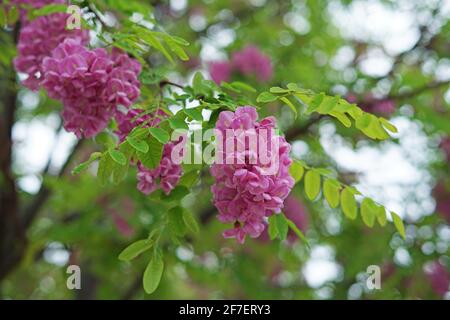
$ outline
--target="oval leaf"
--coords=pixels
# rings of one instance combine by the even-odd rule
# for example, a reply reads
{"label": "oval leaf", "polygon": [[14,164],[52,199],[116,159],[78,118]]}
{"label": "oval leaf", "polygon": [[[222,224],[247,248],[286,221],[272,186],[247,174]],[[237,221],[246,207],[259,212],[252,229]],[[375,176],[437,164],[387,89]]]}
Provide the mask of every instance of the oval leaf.
{"label": "oval leaf", "polygon": [[305,190],[306,194],[310,200],[314,200],[316,198],[320,191],[320,185],[321,179],[319,173],[313,170],[311,170],[306,173],[305,178]]}
{"label": "oval leaf", "polygon": [[135,258],[139,255],[152,247],[153,243],[154,242],[148,239],[143,239],[145,240],[139,240],[131,244],[127,247],[120,253],[118,258],[123,261],[129,261]]}
{"label": "oval leaf", "polygon": [[348,218],[354,220],[357,216],[357,206],[355,198],[353,193],[349,187],[347,187],[342,191],[341,196],[341,206],[344,213]]}
{"label": "oval leaf", "polygon": [[324,195],[331,208],[336,208],[339,204],[339,185],[336,185],[336,183],[333,183],[332,180],[328,179],[324,181],[323,189]]}
{"label": "oval leaf", "polygon": [[146,293],[149,294],[153,293],[157,288],[160,282],[164,268],[164,264],[161,253],[156,253],[151,260],[148,265],[144,273],[143,280],[143,286]]}

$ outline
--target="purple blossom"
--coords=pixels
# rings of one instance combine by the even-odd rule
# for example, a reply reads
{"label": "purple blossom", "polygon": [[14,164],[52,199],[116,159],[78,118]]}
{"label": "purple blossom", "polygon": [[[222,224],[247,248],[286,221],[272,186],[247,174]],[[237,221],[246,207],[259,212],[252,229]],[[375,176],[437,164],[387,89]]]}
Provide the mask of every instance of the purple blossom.
{"label": "purple blossom", "polygon": [[[138,182],[137,186],[138,190],[147,195],[152,193],[160,187],[166,194],[169,194],[177,185],[182,175],[182,169],[181,165],[174,163],[171,159],[173,148],[180,143],[185,143],[184,137],[180,137],[180,141],[166,143],[163,148],[163,154],[159,166],[153,169],[148,169],[138,161],[137,165],[138,169],[137,178]],[[140,109],[133,109],[124,114],[117,112],[116,119],[119,129],[116,133],[122,142],[135,126],[145,123],[144,127],[155,127],[161,122],[161,118],[167,117],[167,115],[164,111],[160,110],[156,113],[146,114],[140,117],[138,116],[145,111]]]}
{"label": "purple blossom", "polygon": [[42,85],[47,91],[50,97],[62,101],[64,106],[62,114],[66,130],[73,132],[79,137],[92,137],[105,128],[115,112],[118,105],[128,107],[140,96],[139,82],[137,78],[141,69],[139,63],[125,55],[115,51],[111,55],[103,48],[91,50],[84,47],[79,39],[66,39],[52,52],[52,56],[45,58],[42,65],[44,78]]}
{"label": "purple blossom", "polygon": [[240,51],[234,53],[232,57],[232,61],[233,67],[240,71],[244,75],[252,75],[256,77],[258,81],[264,82],[270,80],[273,74],[273,69],[271,59],[260,51],[257,47],[253,46],[248,46]]}
{"label": "purple blossom", "polygon": [[214,62],[210,63],[209,68],[209,72],[213,81],[217,84],[220,85],[222,81],[228,82],[230,80],[232,71],[232,65],[230,62],[226,61],[217,61],[219,62]]}
{"label": "purple blossom", "polygon": [[14,59],[14,64],[17,71],[28,75],[28,78],[22,83],[28,88],[32,90],[38,90],[42,79],[42,63],[45,58],[51,55],[52,50],[56,48],[60,43],[69,38],[75,39],[79,39],[80,44],[87,44],[89,40],[89,36],[87,30],[66,30],[66,24],[67,14],[63,13],[56,13],[46,16],[39,17],[26,25],[21,29],[17,48],[18,52],[18,56]]}
{"label": "purple blossom", "polygon": [[438,261],[434,261],[426,267],[425,272],[427,276],[431,286],[434,292],[438,295],[443,297],[449,291],[450,279],[450,274],[447,268]]}
{"label": "purple blossom", "polygon": [[[265,174],[265,167],[259,161],[252,163],[250,159],[255,150],[249,150],[249,145],[242,139],[242,135],[233,138],[237,144],[245,145],[245,151],[240,154],[234,151],[230,153],[225,152],[225,157],[233,156],[237,159],[243,156],[245,160],[243,164],[224,164],[214,163],[211,168],[211,174],[215,178],[215,182],[211,189],[213,194],[213,202],[219,212],[218,219],[224,223],[233,223],[234,227],[224,232],[224,238],[236,238],[239,243],[244,243],[246,234],[255,239],[259,237],[265,228],[265,218],[280,212],[283,207],[283,203],[294,185],[294,181],[288,171],[292,161],[289,157],[290,146],[282,136],[274,136],[278,143],[277,151],[267,148],[272,155],[277,155],[278,161],[278,170],[273,174],[269,175]],[[254,107],[238,107],[235,112],[225,111],[220,114],[215,128],[225,136],[228,129],[234,131],[240,129],[255,132],[257,135],[266,130],[275,128],[276,122],[274,118],[270,117],[257,121],[258,115]]]}

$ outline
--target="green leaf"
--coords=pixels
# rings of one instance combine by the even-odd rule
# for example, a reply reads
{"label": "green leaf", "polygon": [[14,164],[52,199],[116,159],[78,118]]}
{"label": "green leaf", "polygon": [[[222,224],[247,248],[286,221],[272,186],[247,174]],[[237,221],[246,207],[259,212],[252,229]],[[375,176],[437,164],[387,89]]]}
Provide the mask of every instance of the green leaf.
{"label": "green leaf", "polygon": [[119,260],[126,261],[130,261],[151,248],[153,244],[153,241],[148,239],[143,239],[145,240],[139,240],[131,244],[122,251],[119,255]]}
{"label": "green leaf", "polygon": [[197,170],[193,170],[188,172],[187,172],[180,178],[179,185],[182,185],[188,188],[192,187],[197,181],[199,178],[199,171]]}
{"label": "green leaf", "polygon": [[276,215],[275,214],[271,216],[270,216],[268,220],[269,223],[268,232],[270,239],[273,240],[277,237],[278,233],[277,223],[276,219]]}
{"label": "green leaf", "polygon": [[195,218],[192,214],[185,210],[183,212],[183,218],[184,222],[188,229],[194,233],[198,233],[200,230],[199,226]]}
{"label": "green leaf", "polygon": [[168,120],[169,122],[170,127],[174,130],[181,129],[188,130],[189,128],[187,123],[182,119],[177,117],[173,117]]}
{"label": "green leaf", "polygon": [[130,136],[127,136],[126,141],[135,149],[140,152],[145,154],[146,153],[149,151],[149,147],[147,143],[146,142],[142,140],[138,140]]}
{"label": "green leaf", "polygon": [[182,185],[179,185],[173,189],[169,194],[170,195],[165,195],[164,194],[163,199],[169,202],[176,202],[181,201],[184,197],[190,193],[190,190],[186,187]]}
{"label": "green leaf", "polygon": [[251,86],[245,83],[237,81],[235,81],[231,83],[231,86],[235,87],[242,90],[254,93],[258,91],[257,90]]}
{"label": "green leaf", "polygon": [[144,273],[143,280],[143,286],[146,293],[149,294],[153,293],[159,285],[162,275],[164,268],[164,263],[162,258],[162,254],[160,252],[156,252],[150,261]]}
{"label": "green leaf", "polygon": [[163,144],[165,144],[169,141],[170,137],[168,133],[168,132],[163,129],[155,127],[151,127],[148,129],[152,136],[157,139],[157,140]]}
{"label": "green leaf", "polygon": [[183,61],[188,61],[189,59],[188,55],[186,53],[183,48],[180,47],[177,41],[175,41],[173,37],[167,34],[163,34],[165,40],[171,51],[176,54],[178,58],[179,58]]}
{"label": "green leaf", "polygon": [[7,14],[7,20],[9,25],[13,25],[18,21],[19,15],[19,11],[17,7],[16,6],[12,6],[9,10]]}
{"label": "green leaf", "polygon": [[385,226],[387,222],[386,211],[384,207],[383,206],[379,206],[376,213],[377,220],[380,225],[384,227]]}
{"label": "green leaf", "polygon": [[160,163],[160,161],[162,157],[163,148],[163,144],[162,144],[152,136],[149,136],[148,140],[147,142],[149,146],[149,150],[147,153],[137,152],[137,156],[138,158],[145,167],[149,169],[153,169],[157,167]]}
{"label": "green leaf", "polygon": [[384,127],[388,130],[393,133],[397,133],[398,131],[398,129],[390,122],[384,118],[380,117],[379,120]]}
{"label": "green leaf", "polygon": [[285,97],[281,97],[280,100],[286,104],[293,112],[294,114],[294,118],[297,119],[298,115],[297,109],[294,105],[289,99]]}
{"label": "green leaf", "polygon": [[338,182],[336,180],[326,179],[324,182],[323,188],[324,196],[331,208],[336,208],[339,204],[339,196],[340,196],[339,192],[340,186]]}
{"label": "green leaf", "polygon": [[321,178],[319,173],[313,170],[310,170],[306,173],[304,182],[305,186],[305,191],[307,196],[310,200],[314,200],[316,198],[320,191],[320,186]]}
{"label": "green leaf", "polygon": [[61,4],[50,4],[38,9],[34,9],[30,12],[29,16],[30,15],[32,19],[42,16],[50,15],[51,14],[61,12],[59,13],[67,12],[67,5]]}
{"label": "green leaf", "polygon": [[184,222],[183,215],[183,208],[182,208],[178,206],[169,210],[168,215],[168,222],[170,230],[175,234],[175,235],[180,236],[184,235],[186,231],[186,226]]}
{"label": "green leaf", "polygon": [[333,110],[339,102],[340,98],[339,96],[334,96],[336,97],[329,97],[325,98],[323,102],[317,110],[317,112],[321,113],[322,114],[327,114]]}
{"label": "green leaf", "polygon": [[3,6],[0,6],[0,28],[3,28],[7,23],[7,17]]}
{"label": "green leaf", "polygon": [[109,153],[105,153],[101,158],[99,162],[97,174],[97,178],[99,179],[100,184],[104,186],[108,183],[113,170],[113,161]]}
{"label": "green leaf", "polygon": [[262,92],[257,98],[257,102],[260,103],[265,103],[272,102],[278,99],[278,97],[268,92]]}
{"label": "green leaf", "polygon": [[343,113],[338,112],[334,111],[329,113],[331,114],[330,115],[334,117],[340,121],[345,127],[350,128],[352,124],[350,119]]}
{"label": "green leaf", "polygon": [[133,28],[139,36],[140,39],[150,46],[151,46],[163,54],[170,62],[174,63],[174,61],[171,55],[156,36],[159,34],[140,26],[134,25]]}
{"label": "green leaf", "polygon": [[282,213],[278,213],[280,214],[275,214],[276,224],[276,225],[278,232],[279,237],[280,235],[280,240],[285,240],[287,236],[288,232],[288,225],[287,221],[285,217]]}
{"label": "green leaf", "polygon": [[287,223],[290,229],[306,244],[308,248],[310,248],[309,243],[302,231],[298,228],[294,222],[286,218]]}
{"label": "green leaf", "polygon": [[269,91],[271,92],[269,93],[281,94],[290,92],[290,90],[289,89],[285,89],[280,87],[271,87]]}
{"label": "green leaf", "polygon": [[298,85],[295,83],[289,83],[288,82],[287,87],[290,91],[298,91],[299,89]]}
{"label": "green leaf", "polygon": [[95,152],[91,154],[89,159],[86,161],[80,164],[71,171],[72,175],[76,175],[78,174],[89,167],[89,165],[98,159],[102,157],[103,154],[99,152]]}
{"label": "green leaf", "polygon": [[289,169],[289,171],[290,175],[294,178],[295,182],[296,183],[297,183],[302,179],[304,172],[304,168],[302,164],[298,161],[294,160],[291,165]]}
{"label": "green leaf", "polygon": [[376,216],[377,208],[375,204],[372,199],[368,198],[364,198],[361,203],[361,214],[363,222],[369,227],[372,228],[374,225],[375,220]]}
{"label": "green leaf", "polygon": [[202,112],[200,108],[187,108],[183,110],[185,114],[194,120],[202,122],[203,121],[203,117]]}
{"label": "green leaf", "polygon": [[112,159],[117,163],[121,165],[125,165],[127,161],[127,160],[124,154],[120,151],[112,149],[111,148],[108,152]]}
{"label": "green leaf", "polygon": [[403,222],[401,218],[395,212],[391,212],[391,216],[393,220],[393,222],[397,230],[404,239],[406,238],[405,230]]}
{"label": "green leaf", "polygon": [[196,72],[193,78],[193,89],[195,93],[195,94],[199,94],[203,93],[204,89],[203,82],[204,78],[201,72]]}
{"label": "green leaf", "polygon": [[354,194],[350,188],[346,187],[341,193],[341,206],[344,213],[348,218],[354,220],[357,216],[357,205]]}
{"label": "green leaf", "polygon": [[323,93],[319,93],[321,94],[316,94],[311,101],[306,111],[307,114],[309,114],[315,111],[319,108],[325,97],[325,94]]}

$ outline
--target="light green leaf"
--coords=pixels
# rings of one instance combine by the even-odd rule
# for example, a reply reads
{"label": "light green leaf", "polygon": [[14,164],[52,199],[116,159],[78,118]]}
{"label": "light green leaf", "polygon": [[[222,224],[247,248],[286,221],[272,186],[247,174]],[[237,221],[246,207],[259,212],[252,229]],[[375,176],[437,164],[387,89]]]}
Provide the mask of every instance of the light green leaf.
{"label": "light green leaf", "polygon": [[287,236],[289,228],[288,225],[287,221],[285,217],[282,213],[278,213],[280,214],[275,214],[276,224],[278,232],[279,237],[280,235],[280,240],[285,240]]}
{"label": "light green leaf", "polygon": [[89,167],[89,165],[98,159],[102,157],[103,154],[99,152],[93,152],[90,157],[87,161],[80,164],[71,171],[72,175],[76,175],[78,174]]}
{"label": "light green leaf", "polygon": [[297,183],[302,179],[304,172],[304,168],[302,164],[298,161],[294,160],[291,165],[289,169],[289,171],[290,175],[294,178],[295,182],[296,183]]}
{"label": "light green leaf", "polygon": [[393,222],[397,230],[404,239],[406,238],[405,230],[403,222],[401,218],[395,212],[391,212],[391,216],[393,220]]}
{"label": "light green leaf", "polygon": [[147,142],[149,146],[149,149],[147,153],[137,152],[137,156],[138,158],[145,167],[149,169],[153,169],[157,167],[160,163],[161,157],[162,159],[163,145],[157,139],[152,136],[149,136]]}
{"label": "light green leaf", "polygon": [[393,133],[397,133],[398,131],[398,129],[390,122],[384,118],[380,117],[379,120],[384,127],[388,130]]}
{"label": "light green leaf", "polygon": [[127,161],[127,160],[124,154],[120,151],[112,149],[111,149],[108,151],[112,159],[117,163],[121,165],[125,165]]}
{"label": "light green leaf", "polygon": [[305,191],[307,196],[310,200],[314,200],[316,198],[320,191],[320,186],[321,178],[319,173],[313,170],[310,170],[306,173],[304,182],[305,186]]}
{"label": "light green leaf", "polygon": [[336,180],[326,179],[323,186],[323,190],[325,198],[330,206],[332,208],[336,208],[339,204],[339,200],[340,196],[339,192],[340,186],[338,182]]}
{"label": "light green leaf", "polygon": [[18,21],[19,15],[19,11],[17,7],[15,6],[11,6],[7,14],[7,18],[8,22],[9,25],[13,25]]}
{"label": "light green leaf", "polygon": [[305,243],[308,248],[310,248],[309,243],[302,231],[298,228],[294,222],[286,218],[287,223],[290,229]]}
{"label": "light green leaf", "polygon": [[126,261],[131,261],[142,253],[148,250],[152,247],[153,243],[153,241],[149,239],[145,239],[143,240],[139,240],[131,244],[122,251],[119,255],[119,260]]}
{"label": "light green leaf", "polygon": [[269,220],[268,233],[271,240],[273,240],[277,237],[278,233],[277,223],[276,219],[276,215],[275,214],[271,216],[270,216],[268,220]]}
{"label": "light green leaf", "polygon": [[285,97],[281,97],[280,100],[286,104],[293,112],[294,113],[294,117],[296,120],[298,116],[298,112],[297,109],[294,105],[289,99]]}
{"label": "light green leaf", "polygon": [[257,98],[257,102],[260,103],[265,103],[272,102],[278,99],[278,97],[268,92],[262,92]]}
{"label": "light green leaf", "polygon": [[375,204],[372,199],[368,198],[364,198],[361,203],[361,214],[363,222],[369,227],[372,228],[374,225],[375,220],[376,216],[377,208]]}
{"label": "light green leaf", "polygon": [[383,206],[379,206],[376,213],[376,216],[379,224],[384,227],[385,226],[387,222],[386,211],[384,207]]}
{"label": "light green leaf", "polygon": [[126,140],[133,148],[142,153],[146,153],[149,151],[149,147],[147,143],[146,142],[142,140],[138,140],[130,136],[127,136]]}
{"label": "light green leaf", "polygon": [[162,258],[162,254],[160,252],[156,252],[150,261],[144,273],[143,280],[143,286],[146,293],[149,294],[153,293],[159,285],[162,275],[164,268],[164,263]]}
{"label": "light green leaf", "polygon": [[168,132],[163,129],[155,127],[151,127],[147,130],[149,130],[150,134],[160,142],[163,144],[165,144],[169,141],[170,137],[168,133]]}
{"label": "light green leaf", "polygon": [[350,188],[346,187],[341,193],[341,206],[344,213],[348,218],[354,220],[357,216],[357,205],[354,194]]}
{"label": "light green leaf", "polygon": [[101,185],[105,185],[108,183],[113,170],[113,161],[109,153],[105,153],[100,159],[98,167],[97,176]]}
{"label": "light green leaf", "polygon": [[185,210],[183,212],[183,219],[185,224],[190,231],[194,233],[198,233],[200,230],[199,226],[195,218],[192,214]]}
{"label": "light green leaf", "polygon": [[285,89],[280,87],[271,87],[269,91],[270,91],[270,93],[280,94],[285,93],[291,92],[290,91],[289,89]]}
{"label": "light green leaf", "polygon": [[168,221],[170,230],[171,230],[175,235],[180,236],[184,235],[186,231],[186,226],[184,222],[183,215],[183,208],[182,208],[178,206],[169,210],[168,215]]}
{"label": "light green leaf", "polygon": [[257,90],[251,86],[245,83],[237,81],[235,81],[231,83],[231,86],[235,87],[242,90],[254,93],[258,91]]}

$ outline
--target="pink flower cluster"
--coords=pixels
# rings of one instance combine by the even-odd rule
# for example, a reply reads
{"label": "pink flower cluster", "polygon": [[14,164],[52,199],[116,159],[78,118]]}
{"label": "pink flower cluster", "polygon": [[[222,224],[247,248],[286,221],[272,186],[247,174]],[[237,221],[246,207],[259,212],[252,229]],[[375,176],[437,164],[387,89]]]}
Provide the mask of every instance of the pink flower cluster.
{"label": "pink flower cluster", "polygon": [[[159,166],[153,169],[148,169],[139,162],[137,163],[138,171],[137,176],[138,182],[137,189],[148,196],[160,187],[168,195],[177,185],[182,174],[182,166],[174,163],[171,157],[174,147],[180,143],[185,143],[182,136],[179,141],[166,143],[163,148],[162,158]],[[116,133],[122,141],[133,128],[145,122],[144,127],[155,127],[161,122],[161,118],[167,117],[167,114],[160,110],[157,113],[149,114],[139,117],[139,114],[143,113],[143,110],[137,109],[131,109],[127,114],[117,113],[116,118],[118,125],[118,130]]]}
{"label": "pink flower cluster", "polygon": [[365,111],[368,112],[383,116],[388,116],[392,115],[395,111],[395,103],[393,100],[386,98],[379,99],[375,98],[372,94],[366,94],[364,99],[360,100],[355,94],[351,94],[346,97],[349,103],[355,103]]}
{"label": "pink flower cluster", "polygon": [[22,82],[26,87],[32,90],[38,90],[42,79],[42,63],[45,57],[50,56],[52,51],[62,42],[66,39],[70,38],[77,39],[83,44],[87,44],[89,40],[89,36],[87,30],[66,30],[66,22],[68,15],[64,13],[55,13],[50,15],[40,17],[24,25],[20,32],[17,49],[18,49],[18,56],[14,59],[14,64],[17,71],[25,74],[29,77]]}
{"label": "pink flower cluster", "polygon": [[[253,238],[259,237],[265,228],[265,219],[275,213],[279,213],[283,207],[283,203],[293,187],[294,181],[288,172],[292,161],[289,157],[290,146],[282,136],[274,136],[278,143],[278,149],[272,149],[268,145],[266,149],[271,153],[271,157],[276,154],[278,162],[278,170],[274,173],[269,175],[265,173],[264,167],[259,160],[254,163],[249,160],[255,150],[251,150],[245,140],[245,133],[242,137],[237,134],[233,136],[235,144],[245,145],[244,151],[238,152],[225,150],[225,158],[233,157],[237,159],[245,159],[244,163],[236,161],[232,164],[225,163],[221,164],[216,162],[211,168],[211,174],[215,178],[215,182],[211,189],[213,194],[213,201],[219,212],[219,220],[224,223],[234,223],[234,228],[224,231],[224,238],[236,238],[239,243],[243,243],[247,234]],[[257,136],[261,131],[266,132],[275,129],[276,122],[274,118],[270,117],[257,121],[258,115],[254,107],[238,107],[235,112],[225,111],[220,113],[219,118],[215,127],[226,137],[226,131],[243,129],[255,132]]]}
{"label": "pink flower cluster", "polygon": [[45,57],[42,65],[43,77],[42,86],[46,89],[50,97],[63,101],[64,109],[62,113],[66,130],[73,132],[79,137],[92,137],[105,128],[111,118],[116,113],[116,108],[119,104],[128,107],[139,97],[140,93],[138,76],[141,70],[139,62],[114,49],[111,55],[104,49],[88,50],[79,39],[65,39],[52,53],[51,57]]}
{"label": "pink flower cluster", "polygon": [[426,267],[425,272],[427,276],[431,286],[434,292],[438,295],[444,297],[447,292],[450,291],[450,274],[447,268],[438,261],[434,261]]}
{"label": "pink flower cluster", "polygon": [[233,53],[231,61],[219,61],[210,63],[209,70],[212,80],[218,84],[219,84],[223,81],[229,81],[233,72],[236,71],[245,76],[254,76],[258,81],[263,82],[269,81],[272,77],[273,73],[273,66],[270,58],[264,54],[255,46],[248,46],[240,51]]}

